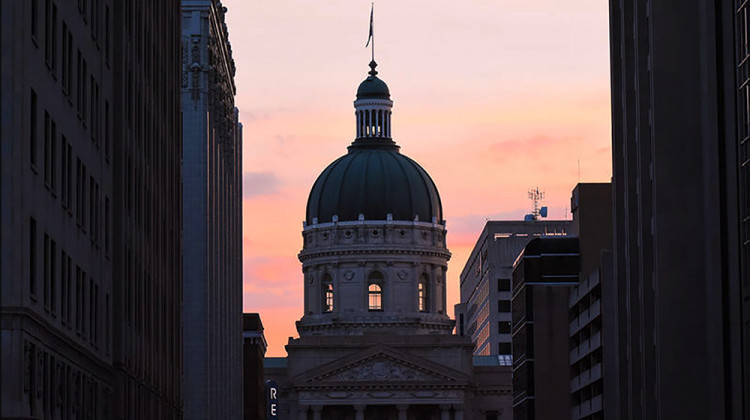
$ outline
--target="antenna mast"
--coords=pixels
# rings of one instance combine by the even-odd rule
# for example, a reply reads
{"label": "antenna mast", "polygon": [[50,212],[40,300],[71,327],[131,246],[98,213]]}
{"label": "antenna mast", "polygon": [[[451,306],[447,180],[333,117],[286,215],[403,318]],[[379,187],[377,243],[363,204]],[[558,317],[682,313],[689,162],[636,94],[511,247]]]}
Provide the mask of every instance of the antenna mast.
{"label": "antenna mast", "polygon": [[546,214],[542,215],[540,210],[539,203],[545,196],[545,194],[542,190],[541,192],[537,186],[536,188],[528,190],[528,198],[532,200],[533,206],[531,216],[533,216],[533,220],[539,220],[540,216],[546,216]]}

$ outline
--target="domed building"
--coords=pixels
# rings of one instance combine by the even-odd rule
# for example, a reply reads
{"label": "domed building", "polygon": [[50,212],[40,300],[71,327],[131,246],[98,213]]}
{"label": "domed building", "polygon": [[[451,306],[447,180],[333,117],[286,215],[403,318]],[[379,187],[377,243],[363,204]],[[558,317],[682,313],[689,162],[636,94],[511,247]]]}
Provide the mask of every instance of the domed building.
{"label": "domed building", "polygon": [[300,338],[288,341],[286,364],[267,365],[266,376],[279,384],[279,418],[305,420],[343,419],[418,420],[505,419],[510,415],[510,372],[508,367],[474,367],[471,340],[453,334],[455,322],[446,313],[446,269],[451,255],[446,246],[446,227],[438,189],[429,175],[417,162],[402,154],[392,137],[392,102],[387,84],[377,76],[376,64],[373,60],[369,75],[359,86],[355,100],[356,138],[348,147],[348,152],[325,168],[313,185],[308,199],[303,232],[303,248],[299,254],[304,278],[304,316],[296,323]]}

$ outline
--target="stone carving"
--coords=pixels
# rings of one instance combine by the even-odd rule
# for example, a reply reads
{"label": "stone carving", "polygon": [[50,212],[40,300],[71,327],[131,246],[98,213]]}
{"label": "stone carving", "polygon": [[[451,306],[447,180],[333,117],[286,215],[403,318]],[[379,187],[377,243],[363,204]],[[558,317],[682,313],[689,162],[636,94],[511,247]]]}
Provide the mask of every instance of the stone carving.
{"label": "stone carving", "polygon": [[409,274],[408,271],[404,270],[401,270],[397,272],[398,279],[405,280],[407,279]]}
{"label": "stone carving", "polygon": [[425,373],[398,363],[392,360],[386,359],[378,359],[376,360],[370,360],[339,373],[335,374],[325,379],[336,381],[416,381],[431,380],[435,378]]}
{"label": "stone carving", "polygon": [[352,280],[354,276],[354,272],[352,271],[346,271],[344,275],[344,276],[346,280],[350,281]]}

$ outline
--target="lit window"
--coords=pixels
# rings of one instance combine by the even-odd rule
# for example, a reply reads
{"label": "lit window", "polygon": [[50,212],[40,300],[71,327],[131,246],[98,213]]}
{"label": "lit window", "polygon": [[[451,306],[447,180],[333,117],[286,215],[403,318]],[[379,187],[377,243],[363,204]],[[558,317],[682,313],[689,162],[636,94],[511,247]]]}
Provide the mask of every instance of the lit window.
{"label": "lit window", "polygon": [[377,311],[382,310],[382,291],[381,287],[377,284],[370,284],[368,289],[369,291],[369,310],[373,311]]}
{"label": "lit window", "polygon": [[334,290],[331,275],[326,274],[323,280],[323,312],[332,312],[334,305]]}
{"label": "lit window", "polygon": [[425,273],[422,280],[418,286],[418,308],[420,312],[428,312],[429,309],[428,304],[428,278]]}

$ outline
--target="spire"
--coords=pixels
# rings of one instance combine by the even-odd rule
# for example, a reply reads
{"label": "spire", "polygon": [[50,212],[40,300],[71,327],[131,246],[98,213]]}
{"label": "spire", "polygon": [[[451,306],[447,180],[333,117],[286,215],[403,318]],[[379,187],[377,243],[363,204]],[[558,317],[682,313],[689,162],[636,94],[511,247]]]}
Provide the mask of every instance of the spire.
{"label": "spire", "polygon": [[369,63],[369,67],[372,69],[367,73],[369,74],[373,77],[374,77],[379,73],[376,71],[377,63],[373,60]]}

